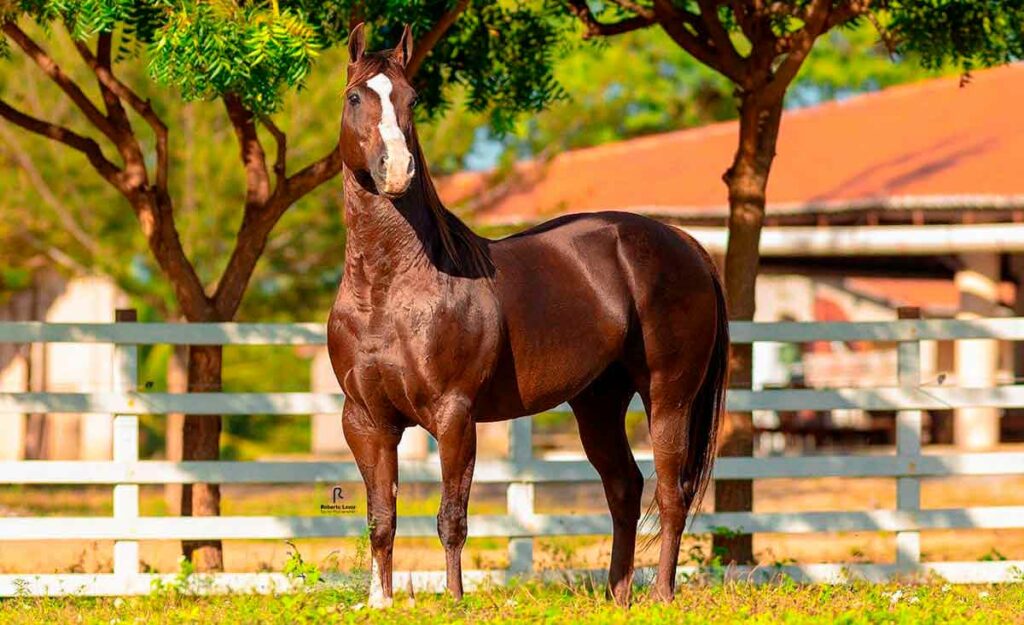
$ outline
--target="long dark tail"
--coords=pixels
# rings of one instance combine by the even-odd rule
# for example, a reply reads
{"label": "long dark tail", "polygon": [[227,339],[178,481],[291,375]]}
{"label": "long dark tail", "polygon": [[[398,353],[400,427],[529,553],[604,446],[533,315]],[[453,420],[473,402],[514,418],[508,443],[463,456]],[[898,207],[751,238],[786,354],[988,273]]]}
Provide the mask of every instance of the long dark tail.
{"label": "long dark tail", "polygon": [[717,272],[713,275],[717,301],[717,311],[716,338],[703,382],[692,402],[689,413],[688,436],[685,461],[682,467],[683,503],[688,516],[696,514],[710,481],[717,450],[717,435],[725,409],[725,396],[728,378],[730,341],[729,334],[729,323],[723,286]]}

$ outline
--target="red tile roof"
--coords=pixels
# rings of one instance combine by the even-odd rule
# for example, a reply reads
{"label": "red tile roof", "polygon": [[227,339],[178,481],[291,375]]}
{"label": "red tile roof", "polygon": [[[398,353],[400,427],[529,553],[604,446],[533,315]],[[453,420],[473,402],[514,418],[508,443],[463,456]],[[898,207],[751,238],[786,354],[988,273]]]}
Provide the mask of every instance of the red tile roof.
{"label": "red tile roof", "polygon": [[[784,113],[777,155],[769,185],[769,212],[772,205],[857,201],[870,199],[962,195],[1024,196],[1024,120],[1020,103],[1024,101],[1024,64],[976,72],[969,84],[961,88],[958,76],[931,80]],[[682,215],[697,208],[716,208],[726,205],[726,190],[721,178],[735,151],[737,122],[729,122],[562,153],[545,163],[527,162],[517,164],[516,175],[497,185],[491,174],[463,173],[438,181],[443,199],[455,206],[471,201],[479,220],[494,222],[527,221],[560,213],[612,209],[643,210]]]}
{"label": "red tile roof", "polygon": [[[893,308],[905,306],[918,307],[925,311],[938,312],[942,314],[950,314],[959,310],[961,295],[953,281],[933,279],[862,277],[850,277],[845,279],[844,286],[849,290],[864,296],[874,298]],[[1010,307],[1014,305],[1016,286],[1010,282],[1000,282],[997,292],[1000,304]],[[817,320],[834,320],[817,318]]]}

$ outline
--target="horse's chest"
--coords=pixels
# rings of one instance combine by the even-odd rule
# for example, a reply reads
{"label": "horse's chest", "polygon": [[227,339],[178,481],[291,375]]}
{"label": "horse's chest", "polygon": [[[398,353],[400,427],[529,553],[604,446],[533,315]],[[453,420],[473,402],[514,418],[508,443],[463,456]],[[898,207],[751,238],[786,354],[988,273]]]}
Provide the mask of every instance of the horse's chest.
{"label": "horse's chest", "polygon": [[356,308],[336,310],[332,325],[338,334],[336,351],[343,352],[332,356],[341,385],[346,394],[360,399],[367,404],[386,402],[412,418],[425,411],[448,389],[463,364],[452,357],[459,351],[452,343],[458,340],[458,324],[444,300],[424,296],[417,298],[401,299],[390,302],[388,306],[361,311]]}

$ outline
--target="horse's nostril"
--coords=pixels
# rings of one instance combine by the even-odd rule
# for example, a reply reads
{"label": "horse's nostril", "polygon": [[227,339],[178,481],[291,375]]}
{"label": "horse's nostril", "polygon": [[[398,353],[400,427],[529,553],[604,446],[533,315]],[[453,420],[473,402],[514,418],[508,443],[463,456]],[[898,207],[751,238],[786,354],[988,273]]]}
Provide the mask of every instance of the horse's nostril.
{"label": "horse's nostril", "polygon": [[410,159],[408,165],[407,169],[407,173],[411,174],[414,172],[415,164],[413,159]]}

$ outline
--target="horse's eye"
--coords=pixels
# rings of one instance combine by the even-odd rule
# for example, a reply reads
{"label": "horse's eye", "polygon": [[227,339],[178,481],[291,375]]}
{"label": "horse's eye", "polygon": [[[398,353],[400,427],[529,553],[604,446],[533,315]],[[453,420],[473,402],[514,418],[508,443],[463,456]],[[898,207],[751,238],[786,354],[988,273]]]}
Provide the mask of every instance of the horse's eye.
{"label": "horse's eye", "polygon": [[413,97],[410,103],[410,108],[414,108],[419,104],[419,100],[418,97]]}
{"label": "horse's eye", "polygon": [[360,102],[360,97],[358,93],[352,92],[347,97],[349,103],[353,105],[358,105]]}

